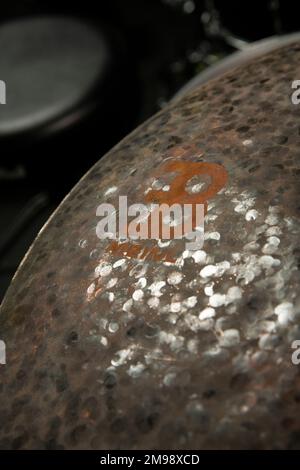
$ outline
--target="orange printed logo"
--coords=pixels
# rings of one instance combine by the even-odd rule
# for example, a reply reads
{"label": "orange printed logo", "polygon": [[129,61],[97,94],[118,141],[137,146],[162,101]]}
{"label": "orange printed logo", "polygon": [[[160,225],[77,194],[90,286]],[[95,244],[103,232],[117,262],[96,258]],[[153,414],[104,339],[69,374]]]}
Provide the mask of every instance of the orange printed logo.
{"label": "orange printed logo", "polygon": [[[204,218],[207,211],[207,201],[212,198],[227,184],[227,172],[222,165],[214,163],[189,161],[187,157],[199,154],[199,149],[185,149],[176,147],[172,151],[172,156],[162,163],[150,177],[155,183],[144,192],[144,201],[127,207],[127,196],[120,196],[118,211],[112,204],[101,204],[97,210],[97,216],[103,217],[97,226],[97,234],[99,238],[106,238],[111,240],[107,250],[119,255],[146,260],[174,262],[174,248],[162,249],[152,240],[169,240],[186,239],[186,249],[193,250],[202,248],[204,237]],[[162,180],[169,180],[168,184],[162,185],[156,183]],[[119,217],[117,226],[117,213]],[[133,220],[127,221],[132,216]]]}

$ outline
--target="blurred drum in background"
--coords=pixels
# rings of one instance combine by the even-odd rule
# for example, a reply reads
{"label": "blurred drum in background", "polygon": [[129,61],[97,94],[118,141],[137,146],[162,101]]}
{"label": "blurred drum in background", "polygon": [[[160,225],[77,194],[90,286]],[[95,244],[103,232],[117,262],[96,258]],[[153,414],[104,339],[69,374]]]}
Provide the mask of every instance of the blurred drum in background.
{"label": "blurred drum in background", "polygon": [[1,80],[6,84],[6,104],[0,108],[0,125],[1,163],[11,165],[16,162],[22,162],[41,187],[46,181],[50,190],[59,198],[75,183],[82,173],[82,165],[87,169],[102,153],[106,151],[129,130],[132,117],[131,108],[128,104],[131,89],[134,85],[128,73],[122,76],[122,68],[127,56],[120,37],[107,27],[96,26],[92,22],[65,16],[46,15],[20,18],[5,22],[0,27],[0,42],[1,48],[0,65]]}

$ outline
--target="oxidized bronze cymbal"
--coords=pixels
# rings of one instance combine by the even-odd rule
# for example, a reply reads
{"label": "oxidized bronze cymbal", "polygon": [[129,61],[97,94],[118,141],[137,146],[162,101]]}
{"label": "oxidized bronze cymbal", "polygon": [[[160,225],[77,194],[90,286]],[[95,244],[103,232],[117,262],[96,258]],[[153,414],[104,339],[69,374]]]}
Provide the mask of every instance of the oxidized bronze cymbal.
{"label": "oxidized bronze cymbal", "polygon": [[[300,77],[300,42],[272,52],[198,88],[167,107],[126,138],[89,171],[66,198],[41,232],[19,268],[2,305],[0,320],[0,339],[6,343],[6,365],[0,365],[0,448],[140,449],[300,448],[300,367],[292,360],[294,340],[300,340],[299,249],[300,219],[299,190],[300,158],[300,108],[291,102],[292,82]],[[105,201],[116,206],[120,195],[126,195],[130,204],[146,202],[153,197],[163,202],[201,200],[206,206],[204,246],[195,252],[186,251],[184,240],[172,240],[166,243],[149,240],[130,241],[125,244],[99,239],[96,234],[98,206]]]}

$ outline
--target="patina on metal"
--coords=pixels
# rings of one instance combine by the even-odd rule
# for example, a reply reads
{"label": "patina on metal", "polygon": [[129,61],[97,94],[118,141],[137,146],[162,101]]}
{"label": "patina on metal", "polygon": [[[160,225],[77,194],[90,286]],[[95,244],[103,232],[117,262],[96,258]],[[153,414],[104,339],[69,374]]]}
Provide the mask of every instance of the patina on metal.
{"label": "patina on metal", "polygon": [[[20,267],[3,302],[0,318],[0,338],[6,343],[6,365],[0,365],[0,448],[140,449],[300,448],[300,367],[292,362],[292,342],[300,340],[299,249],[300,219],[299,190],[300,158],[300,108],[291,102],[292,81],[300,78],[300,43],[295,43],[272,52],[198,88],[167,107],[120,143],[83,178],[64,201],[39,235]],[[176,263],[143,257],[139,250],[121,254],[96,236],[96,209],[101,202],[117,203],[118,195],[127,195],[130,203],[139,202],[150,191],[172,186],[172,174],[156,171],[168,159],[177,162],[183,161],[211,163],[223,166],[228,174],[227,185],[208,199],[205,220],[205,241],[202,249],[192,253],[184,249],[184,240],[173,240],[169,243],[155,242],[160,250],[176,249]],[[211,179],[197,175],[186,184],[186,194],[200,194]]]}

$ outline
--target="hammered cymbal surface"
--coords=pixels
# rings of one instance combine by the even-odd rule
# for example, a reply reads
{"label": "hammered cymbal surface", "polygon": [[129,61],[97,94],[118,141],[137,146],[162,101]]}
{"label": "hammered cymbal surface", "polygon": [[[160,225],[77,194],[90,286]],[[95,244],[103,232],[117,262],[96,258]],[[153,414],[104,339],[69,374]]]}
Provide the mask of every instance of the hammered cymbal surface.
{"label": "hammered cymbal surface", "polygon": [[[96,164],[71,192],[39,235],[20,267],[3,301],[0,318],[0,337],[7,347],[7,364],[0,366],[0,448],[136,449],[300,448],[300,367],[292,363],[292,341],[300,340],[299,247],[300,221],[299,185],[300,163],[300,108],[291,103],[291,82],[300,77],[300,45],[296,43],[280,49],[208,83],[167,107],[125,139]],[[227,185],[209,201],[205,224],[206,239],[202,250],[191,256],[185,251],[183,241],[172,240],[180,252],[175,265],[153,260],[140,260],[109,251],[109,243],[96,237],[96,209],[102,201],[117,205],[118,195],[127,195],[130,202],[138,202],[151,186],[162,163],[169,157],[187,162],[208,162],[222,165],[228,173]]]}

